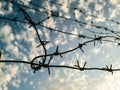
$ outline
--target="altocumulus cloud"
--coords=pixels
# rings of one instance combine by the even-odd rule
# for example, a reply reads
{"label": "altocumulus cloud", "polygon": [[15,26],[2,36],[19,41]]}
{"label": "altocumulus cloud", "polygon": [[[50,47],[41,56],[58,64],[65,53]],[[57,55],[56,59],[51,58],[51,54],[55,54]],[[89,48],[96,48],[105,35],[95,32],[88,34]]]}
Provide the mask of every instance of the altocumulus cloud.
{"label": "altocumulus cloud", "polygon": [[[17,75],[19,71],[18,70],[18,66],[14,65],[7,65],[9,66],[6,65],[2,67],[4,67],[4,68],[0,69],[0,90],[8,90],[7,84],[10,82],[12,82],[12,78],[16,78],[16,74]],[[3,73],[2,69],[5,71]],[[17,84],[17,83],[16,82],[16,84]],[[18,85],[19,85],[19,84],[18,83]]]}
{"label": "altocumulus cloud", "polygon": [[[25,81],[22,83],[28,83],[27,85],[38,88],[38,90],[68,90],[87,90],[89,89],[94,90],[98,90],[102,88],[102,90],[111,90],[116,89],[114,90],[119,90],[120,83],[119,82],[119,73],[115,73],[112,75],[107,72],[105,73],[100,74],[100,75],[93,72],[86,72],[88,71],[83,72],[66,69],[52,69],[55,70],[51,76],[47,76],[45,72],[43,71],[36,73],[35,75],[31,74],[32,70],[30,73],[28,66],[22,64],[22,65],[13,65],[0,64],[0,89],[3,90],[9,90],[9,88],[7,85],[11,82],[12,86],[19,88],[22,81]],[[21,33],[19,33],[13,34],[11,26],[7,24],[8,25],[5,25],[1,26],[0,33],[0,38],[4,38],[1,40],[3,44],[4,42],[6,46],[6,48],[5,46],[7,53],[1,58],[10,59],[16,59],[20,60],[29,61],[36,56],[42,54],[42,48],[36,48],[39,42],[38,42],[36,34],[33,28],[28,28],[29,26],[25,24],[23,26],[25,30],[21,30]],[[65,55],[64,59],[65,60],[60,62],[61,65],[75,65],[78,58],[81,63],[83,66],[82,62],[88,61],[87,67],[88,66],[89,67],[90,66],[89,61],[93,66],[93,62],[96,66],[102,61],[100,60],[93,60],[96,59],[93,56],[97,54],[104,54],[104,56],[103,57],[96,57],[96,58],[97,59],[101,58],[102,59],[108,56],[107,55],[111,58],[112,54],[110,54],[108,48],[113,48],[112,43],[105,43],[102,48],[93,48],[89,45],[88,44],[89,48],[84,47],[85,49],[85,55],[81,54],[81,52],[77,51],[73,54],[69,54]],[[41,36],[44,35],[46,40],[50,40],[54,41],[53,43],[49,44],[48,43],[47,49],[48,49],[57,45],[61,45],[62,46],[66,45],[66,50],[72,47],[72,45],[69,48],[68,44],[74,44],[74,41],[77,39],[73,36],[68,36],[61,34],[55,32],[55,36],[45,29],[43,31],[39,28],[39,33]],[[92,13],[93,14],[98,15],[103,18],[94,19],[95,22],[102,22],[102,24],[105,20],[104,18],[106,15],[106,11],[102,10],[102,9],[107,7],[107,3],[103,0],[100,1],[101,4],[100,4],[93,0],[87,2],[83,0],[79,0],[80,6],[80,8],[84,8],[88,13]],[[10,4],[0,3],[0,8],[2,8],[3,9],[0,13],[2,15],[6,15],[12,12],[12,5]],[[70,24],[66,21],[65,25],[62,30],[71,32],[75,34],[79,32],[82,34],[87,34],[78,30],[82,30],[81,28],[73,27],[68,28]],[[64,4],[60,9],[64,12],[59,14],[61,15],[65,14],[64,16],[69,18],[70,16],[69,12],[69,8],[66,7],[68,3],[68,2],[64,0],[60,0],[59,3],[64,3]],[[57,21],[57,19],[50,18],[49,20],[44,23],[44,25],[52,25],[54,29],[58,27],[55,26],[59,26],[57,22],[63,22],[63,20]],[[115,17],[117,17],[118,13],[115,8],[116,7],[112,8],[110,6],[109,11],[112,12],[109,16],[110,18]],[[117,55],[116,56],[113,61],[109,62],[108,57],[105,62],[107,63],[111,63],[113,62],[119,64],[118,60]],[[20,0],[19,3],[23,3],[25,5],[29,5],[30,0]],[[113,0],[110,0],[110,3],[118,8],[118,2]],[[52,9],[57,9],[54,5],[51,9],[50,3],[46,3],[48,8],[51,10]],[[24,73],[28,74],[24,79],[19,76],[23,75],[20,73]],[[9,7],[7,11],[3,8],[6,5],[10,6]],[[78,18],[81,14],[78,12],[76,12],[76,17]],[[86,20],[90,20],[92,18],[88,17],[87,16]],[[70,0],[69,4],[73,2],[75,0]],[[51,38],[52,34],[54,38],[52,40]],[[91,53],[92,51],[93,55],[91,57]],[[76,25],[72,23],[71,25]],[[56,20],[56,22],[53,21]],[[102,63],[104,62],[103,60]],[[37,84],[39,83],[40,85]]]}

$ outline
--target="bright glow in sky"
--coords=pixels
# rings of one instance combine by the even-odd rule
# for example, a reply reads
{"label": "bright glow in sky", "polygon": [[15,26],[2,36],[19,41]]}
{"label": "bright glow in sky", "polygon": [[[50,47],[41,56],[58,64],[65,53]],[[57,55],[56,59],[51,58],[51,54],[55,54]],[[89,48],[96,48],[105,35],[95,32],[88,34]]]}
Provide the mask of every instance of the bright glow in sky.
{"label": "bright glow in sky", "polygon": [[[120,72],[116,72],[112,75],[111,73],[102,71],[84,71],[82,72],[75,70],[63,68],[50,68],[51,72],[50,76],[45,68],[38,71],[34,74],[32,69],[31,69],[30,65],[25,64],[5,63],[0,63],[0,90],[120,90]],[[89,31],[90,30],[97,32],[109,33],[103,29],[99,29],[91,26],[91,21],[93,21],[95,25],[103,26],[113,30],[120,31],[120,26],[113,22],[107,21],[105,20],[106,18],[120,22],[120,4],[119,0],[11,0],[12,1],[21,5],[25,5],[32,8],[36,8],[40,10],[40,12],[36,11],[32,9],[26,9],[26,12],[32,17],[33,21],[43,20],[46,16],[45,11],[49,17],[50,11],[59,11],[59,15],[68,18],[77,19],[84,22],[89,23],[82,28],[79,23],[61,18],[51,17],[43,22],[42,24],[47,27],[55,28],[56,30],[60,30],[64,32],[67,32],[75,34],[83,34],[93,38],[95,34]],[[30,61],[36,56],[43,54],[43,48],[35,48],[39,43],[36,33],[33,27],[29,27],[29,24],[15,22],[5,19],[1,19],[1,17],[13,18],[17,17],[18,20],[22,20],[26,21],[22,13],[18,9],[17,5],[13,4],[9,2],[10,0],[2,0],[0,3],[0,49],[2,52],[2,60],[8,60],[12,59],[13,60]],[[57,56],[52,60],[51,64],[65,65],[69,65],[71,66],[75,65],[78,59],[82,66],[86,60],[87,62],[86,67],[104,67],[104,69],[106,65],[113,65],[113,68],[120,68],[120,57],[119,52],[120,54],[120,48],[115,43],[109,42],[104,42],[103,41],[101,45],[100,42],[96,42],[96,46],[92,43],[88,43],[87,46],[83,46],[84,53],[82,53],[80,49],[63,55],[63,58]],[[64,34],[53,31],[51,31],[46,28],[41,26],[37,26],[38,31],[40,35],[43,40],[50,41],[46,46],[48,53],[52,53],[56,50],[56,46],[59,46],[59,51],[65,51],[77,47],[78,43],[83,42],[90,39],[78,39],[78,37]],[[86,13],[92,15],[98,16],[99,18],[92,17],[88,15],[87,17],[82,13],[77,10],[69,9],[76,7],[82,9]],[[31,5],[30,2],[37,4],[43,7]],[[59,3],[60,4],[50,3],[52,1]],[[48,8],[44,10],[42,7]]]}

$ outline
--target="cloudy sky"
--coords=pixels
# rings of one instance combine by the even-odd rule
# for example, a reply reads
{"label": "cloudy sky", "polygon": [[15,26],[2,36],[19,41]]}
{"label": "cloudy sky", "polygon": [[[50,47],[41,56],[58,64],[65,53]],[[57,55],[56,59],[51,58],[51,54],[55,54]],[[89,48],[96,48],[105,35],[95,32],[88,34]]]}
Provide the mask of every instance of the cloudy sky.
{"label": "cloudy sky", "polygon": [[[69,50],[78,46],[78,43],[83,43],[90,40],[96,36],[94,35],[105,36],[116,36],[109,30],[119,31],[120,25],[116,22],[120,22],[120,4],[119,0],[2,0],[0,2],[0,50],[2,51],[2,55],[1,60],[7,60],[26,61],[30,62],[35,56],[43,55],[43,48],[41,47],[36,48],[37,45],[39,45],[39,41],[35,31],[33,27],[26,23],[15,22],[11,20],[19,20],[27,22],[23,14],[18,7],[21,7],[27,12],[34,22],[38,22],[41,20],[47,19],[46,20],[36,27],[42,40],[51,41],[46,45],[47,53],[51,54],[55,52],[57,46],[59,46],[59,51],[62,52]],[[94,70],[90,71],[85,71],[81,72],[77,70],[70,69],[64,68],[50,68],[51,73],[49,76],[47,69],[42,68],[42,69],[38,71],[34,74],[32,69],[31,69],[30,65],[26,64],[6,63],[0,63],[0,90],[42,90],[102,90],[119,90],[120,86],[120,72],[116,72],[112,75],[111,73],[107,72]],[[96,67],[100,68],[108,66],[113,65],[113,68],[120,68],[119,63],[120,65],[120,58],[119,51],[120,47],[114,42],[115,38],[110,37],[103,39],[102,44],[97,40],[94,47],[94,42],[87,43],[87,45],[83,46],[84,53],[79,49],[69,53],[63,54],[63,58],[56,56],[52,59],[51,64],[58,65],[64,65],[73,66],[77,64],[77,59],[82,66],[87,61],[86,67]],[[69,35],[55,31],[51,31],[48,27],[57,30],[74,34],[74,35]],[[60,17],[51,17],[51,10],[55,14],[59,14]],[[79,34],[87,36],[84,38],[77,39],[79,38],[75,35],[80,35]],[[101,28],[96,28],[96,26],[101,26],[106,27],[109,29]],[[81,23],[76,22],[76,20],[81,21]],[[51,18],[46,19],[46,17],[50,17]],[[79,9],[73,9],[77,7]],[[24,8],[23,6],[28,6]],[[13,3],[9,2],[13,1]],[[119,33],[116,34],[119,35]]]}

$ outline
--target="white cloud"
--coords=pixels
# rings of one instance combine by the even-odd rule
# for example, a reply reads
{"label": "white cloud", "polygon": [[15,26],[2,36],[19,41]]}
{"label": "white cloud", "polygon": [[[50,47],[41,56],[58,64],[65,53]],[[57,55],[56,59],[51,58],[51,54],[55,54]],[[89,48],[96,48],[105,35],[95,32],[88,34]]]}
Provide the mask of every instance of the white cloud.
{"label": "white cloud", "polygon": [[118,0],[110,0],[110,3],[114,5],[116,5],[120,4],[120,1]]}
{"label": "white cloud", "polygon": [[32,85],[33,85],[33,81],[30,81],[29,84]]}
{"label": "white cloud", "polygon": [[[55,77],[49,77],[48,82],[52,84],[49,84],[47,89],[47,86],[45,90],[57,90],[55,89],[60,90],[86,90],[87,84],[86,83],[87,81],[85,80],[87,80],[85,75],[80,75],[79,71],[70,70],[68,69],[64,69],[64,73],[62,74],[59,73],[61,72],[57,72],[55,73]],[[64,78],[63,76],[64,74]]]}
{"label": "white cloud", "polygon": [[[10,3],[2,2],[1,0],[0,5],[0,15],[5,15],[9,14],[13,12],[12,4]],[[5,9],[6,6],[7,9]]]}
{"label": "white cloud", "polygon": [[104,7],[103,6],[99,4],[95,4],[95,8],[96,10],[100,10]]}
{"label": "white cloud", "polygon": [[[54,74],[53,76],[49,76],[46,81],[44,81],[40,82],[43,83],[45,83],[43,87],[46,88],[46,90],[57,90],[55,89],[62,90],[88,90],[90,86],[93,89],[98,90],[102,88],[104,88],[101,90],[109,90],[107,89],[113,90],[114,88],[112,87],[115,87],[115,90],[118,90],[120,84],[116,82],[120,82],[119,81],[119,74],[115,74],[114,76],[110,76],[108,72],[100,77],[93,79],[93,77],[89,75],[92,75],[86,71],[84,72],[80,72],[80,71],[62,68],[62,70],[57,69]],[[43,49],[40,47],[41,48],[36,48],[36,47],[39,43],[34,28],[28,28],[28,25],[24,25],[24,29],[27,29],[23,31],[22,31],[16,35],[15,36],[12,32],[12,28],[8,25],[6,25],[1,28],[0,33],[3,37],[5,39],[1,40],[7,44],[6,50],[13,53],[11,54],[15,56],[16,57],[20,57],[20,58],[25,61],[29,61],[35,57],[35,56],[40,55],[43,53]],[[0,68],[0,78],[2,82],[0,82],[0,89],[4,88],[4,90],[6,90],[8,89],[7,84],[12,81],[12,86],[13,85],[15,87],[19,87],[21,80],[20,78],[16,79],[16,77],[19,73],[20,72],[30,75],[29,72],[30,74],[28,67],[23,64],[19,66],[13,65],[5,66],[4,64],[0,64],[0,67],[6,67],[7,70],[6,71],[2,71]],[[81,53],[77,53],[76,56],[75,56],[71,54],[69,55],[74,58],[71,59],[69,56],[66,55],[67,58],[68,56],[68,60],[66,60],[66,57],[64,61],[61,61],[60,65],[64,65],[68,64],[73,66],[75,62],[74,62],[77,57],[79,61],[80,61],[80,65],[83,65],[84,62],[91,59],[88,58],[92,56],[88,55],[81,55]],[[68,36],[63,34],[59,34],[57,35],[59,36],[55,37],[54,42],[56,45],[61,45],[72,44],[68,42]],[[58,28],[56,27],[57,22],[56,21],[54,22],[53,18],[51,18],[45,22],[44,25],[48,25],[53,28]],[[87,9],[87,11],[89,11],[88,4],[89,6],[89,2],[94,2],[94,0],[90,0],[90,1],[86,3],[86,2],[82,0],[81,3],[82,8]],[[51,40],[50,33],[45,29],[43,30],[46,40]],[[69,17],[69,9],[65,7],[67,6],[62,6],[61,9],[64,13],[65,11],[65,15]],[[102,52],[100,48],[96,48],[96,47],[92,49],[92,53],[97,54],[101,53]],[[30,51],[28,52],[27,46],[19,44],[19,41],[23,41],[28,44]],[[114,46],[112,45],[114,44],[106,43],[102,45],[102,46],[110,48]],[[31,0],[21,0],[24,4],[28,5],[30,1]],[[102,8],[102,6],[97,4],[96,5],[96,10],[101,10]],[[78,30],[75,25],[75,29],[72,30],[72,33],[77,34]],[[51,48],[49,47],[54,47],[52,43],[46,45],[47,49]],[[95,18],[96,22],[104,21],[104,19],[100,18],[96,19]],[[36,84],[36,82],[32,81],[27,84],[32,85]],[[29,80],[29,78],[24,78],[24,83],[28,82]],[[66,0],[61,1],[59,0],[59,2],[67,4],[67,0],[65,1]],[[43,34],[41,30],[39,28],[39,32],[40,36],[43,36]],[[100,17],[104,17],[102,10],[99,15]],[[73,37],[69,39],[74,41],[75,36],[69,36]],[[14,42],[16,43],[10,43],[16,39],[19,40]],[[98,14],[95,10],[94,12],[93,10],[94,14],[98,15]],[[67,28],[64,28],[63,32],[67,30]],[[106,57],[110,58],[112,56],[108,55]],[[5,55],[4,57],[5,58],[10,58]],[[22,51],[20,53],[19,49],[19,47]],[[103,54],[107,53],[105,52],[107,51],[103,51]],[[88,18],[89,21],[92,18]],[[63,51],[67,49],[63,48]],[[11,79],[15,78],[15,80],[11,81],[13,80]],[[93,84],[96,87],[92,87]],[[79,54],[80,56],[80,58],[78,58]],[[47,84],[46,83],[46,82],[50,84],[45,85]],[[48,3],[48,7],[50,7],[49,5]],[[112,17],[114,16],[116,15],[112,15]],[[116,83],[113,83],[111,82],[115,82]],[[1,4],[0,7],[2,7]],[[79,13],[77,12],[76,12],[77,14]],[[66,26],[69,27],[69,26],[70,25]],[[62,26],[65,27],[64,25]],[[82,29],[81,32],[82,34]],[[24,67],[24,71],[23,69]],[[44,87],[46,85],[46,87]]]}
{"label": "white cloud", "polygon": [[[9,25],[5,25],[3,26],[2,26],[0,31],[2,38],[3,36],[2,42],[3,42],[7,45],[6,50],[7,52],[8,50],[9,54],[13,54],[14,55],[15,54],[17,58],[19,54],[19,52],[18,45],[19,47],[18,42],[15,41],[15,46],[14,43],[12,41],[16,40],[15,39],[15,37],[13,33],[12,34],[12,30],[10,26]],[[4,59],[5,58],[9,58],[10,59],[9,57],[5,57],[7,55],[4,55]],[[3,53],[4,53],[4,52],[3,51]]]}
{"label": "white cloud", "polygon": [[11,82],[11,83],[13,86],[14,87],[19,88],[21,81],[20,79],[16,79]]}
{"label": "white cloud", "polygon": [[112,76],[110,72],[110,75],[108,72],[104,74],[95,80],[96,83],[94,87],[93,86],[93,90],[102,90],[100,89],[105,90],[119,90],[120,86],[120,82],[119,84],[120,79],[118,78],[120,78],[120,74],[118,72],[113,74]]}
{"label": "white cloud", "polygon": [[92,52],[96,54],[100,53],[101,49],[99,48],[94,47],[92,50]]}
{"label": "white cloud", "polygon": [[[23,46],[21,44],[20,46],[19,41],[23,40],[21,39],[26,39],[27,42],[27,34],[26,32],[21,34],[17,34],[17,38],[16,37],[12,32],[12,30],[10,26],[8,25],[4,25],[6,26],[2,26],[0,32],[0,33],[2,36],[3,37],[2,42],[3,42],[7,45],[6,47],[6,51],[10,53],[5,53],[3,50],[4,55],[3,53],[2,59],[12,59],[10,58],[12,57],[9,56],[14,55],[14,58],[12,58],[13,59],[18,58],[16,59],[20,58],[18,59],[23,59],[24,61],[28,61],[28,59],[29,55],[28,57],[23,53],[19,51],[19,48]],[[2,88],[2,90],[5,90],[9,88],[7,86],[10,81],[11,83],[14,87],[19,87],[21,81],[18,77],[16,80],[16,77],[20,74],[19,71],[21,71],[23,68],[22,64],[21,67],[19,64],[18,66],[16,65],[11,65],[13,64],[10,65],[0,64],[0,67],[2,67],[4,71],[3,72],[1,68],[0,75],[0,82],[1,80],[0,84],[0,88]],[[22,73],[27,73],[29,72],[28,69],[27,69],[25,70],[26,71]],[[15,38],[18,39],[18,41],[15,41]],[[24,69],[25,69],[25,67],[27,68],[27,66],[25,66]],[[23,51],[25,48],[23,47]],[[19,69],[19,65],[21,68]]]}
{"label": "white cloud", "polygon": [[110,42],[106,42],[101,45],[108,48],[112,48],[114,45],[114,43]]}
{"label": "white cloud", "polygon": [[[56,27],[56,23],[58,22],[54,21],[54,19],[52,17],[50,18],[44,22],[44,25],[48,27],[55,28]],[[48,23],[49,23],[49,24],[48,25]]]}
{"label": "white cloud", "polygon": [[[76,34],[78,34],[77,31],[78,31],[75,27],[75,29],[70,32],[70,33],[78,35]],[[76,38],[78,36],[70,35],[70,40],[72,40]]]}
{"label": "white cloud", "polygon": [[[9,43],[14,40],[14,35],[12,34],[11,27],[8,25],[4,25],[3,27],[2,25],[0,32],[4,39],[1,41]],[[9,37],[9,38],[8,39],[8,37]]]}
{"label": "white cloud", "polygon": [[29,2],[32,0],[19,0],[19,3],[21,3],[21,2],[25,5],[29,5]]}
{"label": "white cloud", "polygon": [[56,37],[55,42],[56,45],[65,45],[67,42],[66,35],[62,34],[58,34],[58,37]]}
{"label": "white cloud", "polygon": [[66,63],[67,62],[63,61],[59,64],[62,65],[66,65]]}
{"label": "white cloud", "polygon": [[1,71],[0,72],[0,87],[3,87],[3,90],[7,90],[8,88],[7,89],[7,84],[13,79],[11,78],[15,78],[18,73],[18,66],[14,65],[10,65],[6,66],[6,65],[2,67],[7,70]]}

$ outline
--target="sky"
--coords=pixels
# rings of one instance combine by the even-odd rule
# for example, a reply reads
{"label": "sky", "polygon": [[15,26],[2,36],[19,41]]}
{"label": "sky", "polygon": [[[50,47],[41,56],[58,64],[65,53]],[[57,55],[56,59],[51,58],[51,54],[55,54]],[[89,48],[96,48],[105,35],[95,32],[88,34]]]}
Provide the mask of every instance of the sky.
{"label": "sky", "polygon": [[[26,61],[30,62],[35,56],[43,55],[43,48],[41,47],[36,48],[37,45],[39,45],[39,41],[35,31],[33,27],[26,23],[15,22],[10,20],[6,20],[5,18],[8,18],[20,20],[27,22],[27,21],[24,17],[23,13],[18,9],[18,5],[24,6],[31,7],[24,10],[30,15],[30,16],[34,22],[38,22],[40,20],[44,20],[48,15],[49,17],[52,11],[56,13],[58,12],[61,17],[51,17],[43,22],[41,25],[36,26],[40,36],[42,39],[51,42],[46,45],[47,53],[51,53],[55,52],[57,46],[59,46],[59,51],[62,52],[69,50],[76,47],[80,43],[82,43],[91,40],[90,38],[82,38],[78,39],[78,37],[74,35],[69,35],[62,33],[50,30],[46,27],[54,28],[54,29],[75,34],[79,34],[84,35],[88,37],[95,37],[95,33],[91,33],[93,31],[98,33],[96,35],[102,36],[109,35],[114,35],[110,31],[102,29],[97,28],[91,25],[92,21],[96,25],[106,27],[114,31],[119,31],[120,27],[115,21],[120,22],[120,2],[119,0],[0,0],[0,50],[2,51],[2,55],[1,60],[7,60]],[[82,72],[82,71],[64,68],[50,68],[51,73],[49,76],[47,69],[43,68],[38,71],[34,74],[32,69],[30,65],[26,64],[8,63],[0,63],[0,90],[57,90],[115,90],[119,90],[120,86],[120,72],[114,72],[113,75],[109,72],[93,70],[89,71],[86,70]],[[117,43],[111,42],[102,41],[102,45],[99,41],[96,41],[95,46],[93,42],[87,43],[87,45],[83,46],[84,53],[79,49],[69,53],[62,55],[64,57],[56,56],[52,59],[51,64],[56,65],[65,65],[72,66],[77,65],[77,59],[81,66],[87,61],[86,67],[106,67],[106,65],[110,66],[112,64],[114,68],[120,68],[119,64],[120,64],[119,46],[117,46]],[[78,23],[74,21],[65,19],[65,18],[76,19],[86,23],[86,24],[82,26]],[[86,13],[80,13],[78,9],[74,10],[73,8],[78,8]],[[116,40],[113,38],[106,38],[102,40]],[[38,4],[36,6],[30,3]],[[9,1],[13,1],[14,4],[9,2]],[[111,22],[110,20],[115,20]],[[119,35],[120,33],[116,33]]]}

